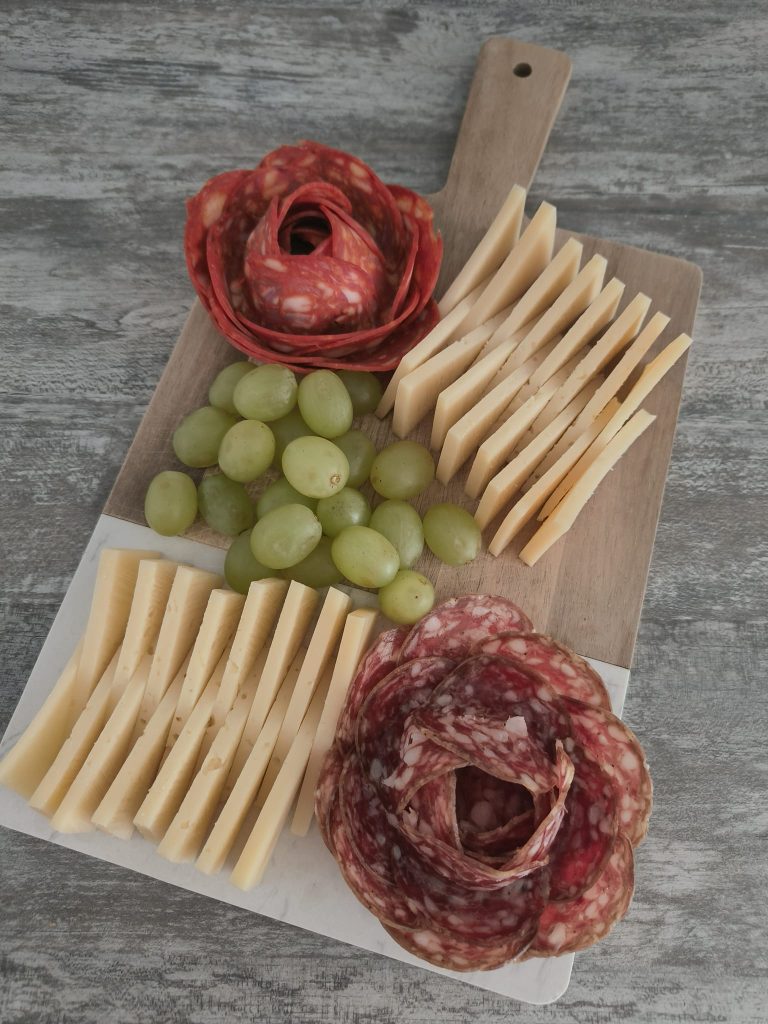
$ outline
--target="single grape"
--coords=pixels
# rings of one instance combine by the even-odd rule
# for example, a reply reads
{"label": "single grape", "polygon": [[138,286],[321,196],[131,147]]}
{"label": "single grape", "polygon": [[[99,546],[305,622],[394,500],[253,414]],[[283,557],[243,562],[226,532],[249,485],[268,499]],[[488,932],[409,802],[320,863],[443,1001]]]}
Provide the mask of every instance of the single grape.
{"label": "single grape", "polygon": [[323,528],[323,532],[329,537],[334,538],[347,526],[358,525],[367,525],[371,516],[371,510],[369,502],[357,489],[346,487],[336,494],[319,500],[317,506],[317,515]]}
{"label": "single grape", "polygon": [[239,361],[231,364],[220,371],[210,386],[208,396],[209,404],[231,414],[236,415],[237,411],[233,400],[234,390],[240,379],[254,369],[254,365],[247,361]]}
{"label": "single grape", "polygon": [[382,396],[382,387],[379,381],[372,373],[357,371],[339,370],[338,375],[348,392],[352,402],[354,417],[360,416],[374,411],[377,407]]}
{"label": "single grape", "polygon": [[256,505],[256,515],[259,520],[271,511],[276,508],[290,504],[301,504],[315,512],[317,505],[317,500],[300,494],[284,477],[280,477],[265,489],[258,499]]}
{"label": "single grape", "polygon": [[435,473],[434,459],[428,449],[417,442],[405,440],[396,442],[381,450],[376,457],[371,468],[370,477],[374,489],[385,498],[394,499],[410,499],[422,493],[433,481]]}
{"label": "single grape", "polygon": [[353,429],[334,440],[334,444],[342,450],[347,458],[349,466],[349,472],[348,485],[358,488],[368,481],[371,468],[376,455],[376,450],[371,440],[361,430]]}
{"label": "single grape", "polygon": [[275,439],[275,453],[273,461],[274,467],[280,470],[283,452],[288,443],[296,438],[311,435],[311,431],[302,418],[299,410],[296,406],[291,412],[277,420],[271,421],[269,425]]}
{"label": "single grape", "polygon": [[385,586],[393,580],[399,568],[399,558],[396,550],[390,542],[380,534],[366,526],[348,526],[333,540],[331,550],[334,563],[346,578],[355,585],[366,588],[377,588]]}
{"label": "single grape", "polygon": [[251,533],[250,540],[252,553],[258,561],[272,569],[285,569],[297,564],[306,558],[318,544],[322,534],[322,528],[319,521],[312,511],[302,504],[288,504],[272,510],[256,523]]}
{"label": "single grape", "polygon": [[308,436],[293,440],[287,445],[282,457],[282,467],[286,478],[300,493],[312,498],[325,498],[337,493],[346,485],[349,475],[349,463],[342,450],[330,441],[322,437]]}
{"label": "single grape", "polygon": [[335,438],[347,432],[351,427],[353,416],[352,400],[348,391],[338,376],[330,370],[317,370],[307,375],[301,380],[298,390],[298,405],[303,419],[315,434],[328,438]]}
{"label": "single grape", "polygon": [[230,536],[235,536],[254,525],[254,507],[242,484],[232,480],[223,474],[216,474],[205,477],[198,486],[198,502],[201,515],[210,528],[218,532]]}
{"label": "single grape", "polygon": [[380,589],[378,596],[381,612],[395,623],[409,625],[417,622],[433,608],[435,597],[433,586],[425,576],[407,569],[398,572],[392,582]]}
{"label": "single grape", "polygon": [[306,586],[317,588],[335,585],[342,582],[344,578],[333,562],[331,555],[331,538],[322,536],[317,545],[311,553],[299,563],[282,571],[280,575],[287,579],[294,580]]}
{"label": "single grape", "polygon": [[227,582],[232,589],[243,594],[247,594],[251,582],[272,576],[273,571],[259,562],[253,555],[250,545],[250,530],[246,530],[233,540],[225,557],[224,574]]}
{"label": "single grape", "polygon": [[294,372],[287,367],[276,364],[264,364],[253,369],[238,382],[234,390],[233,402],[240,415],[246,418],[270,422],[288,414],[296,404],[298,387]]}
{"label": "single grape", "polygon": [[480,529],[471,514],[459,506],[447,502],[430,507],[424,516],[423,525],[426,542],[431,551],[444,563],[455,566],[462,565],[472,561],[480,551],[482,538]]}
{"label": "single grape", "polygon": [[265,423],[257,420],[242,420],[231,428],[224,437],[220,445],[218,462],[222,472],[235,481],[245,483],[256,479],[268,469],[272,462],[275,450],[275,440],[271,430]]}
{"label": "single grape", "polygon": [[368,525],[387,538],[398,552],[401,567],[408,568],[416,561],[423,551],[424,543],[424,533],[421,519],[417,511],[408,502],[397,500],[389,500],[383,502],[374,509]]}
{"label": "single grape", "polygon": [[221,442],[228,430],[238,422],[237,417],[212,406],[205,406],[187,415],[178,426],[173,434],[172,443],[175,454],[181,463],[194,468],[206,468],[216,465]]}
{"label": "single grape", "polygon": [[156,475],[150,483],[145,496],[144,510],[147,523],[157,533],[164,536],[173,536],[184,532],[195,520],[198,508],[197,489],[193,480],[186,473],[175,471],[165,471]]}

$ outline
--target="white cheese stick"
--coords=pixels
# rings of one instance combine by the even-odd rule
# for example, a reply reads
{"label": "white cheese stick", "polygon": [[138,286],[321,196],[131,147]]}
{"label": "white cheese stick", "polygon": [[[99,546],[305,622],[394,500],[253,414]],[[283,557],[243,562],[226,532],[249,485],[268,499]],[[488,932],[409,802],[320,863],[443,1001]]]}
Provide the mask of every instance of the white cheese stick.
{"label": "white cheese stick", "polygon": [[654,421],[657,417],[641,409],[623,426],[574,485],[547,520],[538,530],[520,553],[520,559],[531,567],[571,527],[599,484],[631,446]]}

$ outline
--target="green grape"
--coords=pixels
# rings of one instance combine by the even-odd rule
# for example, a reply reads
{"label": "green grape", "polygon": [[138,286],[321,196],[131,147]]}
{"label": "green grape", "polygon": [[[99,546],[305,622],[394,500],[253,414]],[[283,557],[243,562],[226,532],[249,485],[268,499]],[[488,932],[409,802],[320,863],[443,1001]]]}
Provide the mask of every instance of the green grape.
{"label": "green grape", "polygon": [[281,476],[266,488],[257,500],[256,507],[256,515],[259,520],[274,509],[290,504],[301,504],[315,512],[317,505],[317,500],[300,494],[285,478]]}
{"label": "green grape", "polygon": [[322,536],[317,545],[311,553],[299,563],[282,571],[280,575],[287,579],[294,580],[306,586],[317,588],[335,585],[342,582],[344,578],[333,562],[331,555],[331,538]]}
{"label": "green grape", "polygon": [[319,543],[322,533],[320,522],[311,510],[300,504],[288,504],[272,510],[256,523],[251,533],[250,541],[252,553],[258,561],[272,569],[284,569],[294,566],[306,558]]}
{"label": "green grape", "polygon": [[266,471],[272,463],[275,450],[275,439],[269,427],[259,420],[242,420],[231,428],[223,438],[219,451],[219,465],[223,473],[233,480],[244,483],[254,480]]}
{"label": "green grape", "polygon": [[342,450],[330,441],[322,437],[308,436],[293,440],[287,445],[282,457],[282,467],[286,478],[300,493],[312,498],[325,498],[337,493],[346,485],[349,475],[349,463]]}
{"label": "green grape", "polygon": [[370,477],[374,489],[385,498],[394,499],[410,499],[422,493],[433,481],[435,473],[434,459],[427,448],[417,442],[404,440],[396,442],[381,450],[376,457],[371,468]]}
{"label": "green grape", "polygon": [[239,361],[229,365],[220,371],[210,386],[208,396],[210,405],[236,416],[237,412],[233,399],[234,390],[240,379],[255,368],[249,361]]}
{"label": "green grape", "polygon": [[365,526],[348,526],[332,542],[332,557],[336,566],[351,583],[364,588],[379,588],[385,586],[393,580],[399,568],[399,558],[396,550],[388,540],[376,531]]}
{"label": "green grape", "polygon": [[425,576],[408,569],[398,572],[392,582],[380,589],[378,596],[381,613],[396,623],[409,625],[418,621],[431,610],[434,604],[435,596],[432,584]]}
{"label": "green grape", "polygon": [[216,465],[220,444],[228,430],[238,422],[237,417],[212,406],[205,406],[185,416],[173,434],[172,443],[175,454],[181,463],[194,468],[206,468]]}
{"label": "green grape", "polygon": [[416,510],[406,502],[397,500],[390,500],[384,502],[375,508],[372,514],[369,525],[388,539],[398,552],[401,567],[409,568],[422,553],[424,545],[424,533],[420,516]]}
{"label": "green grape", "polygon": [[298,404],[302,417],[314,434],[327,438],[335,438],[347,432],[351,427],[353,416],[352,400],[349,393],[338,376],[330,370],[317,370],[307,375],[301,380],[298,390]]}
{"label": "green grape", "polygon": [[302,418],[299,410],[296,406],[292,411],[285,416],[273,421],[269,425],[275,439],[275,452],[273,464],[278,470],[281,466],[282,456],[286,446],[293,440],[299,437],[311,435],[312,433]]}
{"label": "green grape", "polygon": [[425,513],[423,524],[426,542],[431,551],[444,563],[455,566],[462,565],[472,561],[481,549],[481,531],[474,519],[466,510],[454,504],[446,503],[433,506]]}
{"label": "green grape", "polygon": [[317,515],[323,528],[323,532],[329,537],[334,538],[347,526],[360,525],[367,525],[371,516],[371,510],[369,502],[357,489],[346,487],[336,494],[319,500],[317,506]]}
{"label": "green grape", "polygon": [[270,422],[286,415],[295,407],[298,387],[294,372],[287,367],[276,364],[264,364],[253,369],[238,382],[234,390],[233,401],[238,412],[246,418]]}
{"label": "green grape", "polygon": [[360,416],[374,411],[377,407],[382,396],[382,388],[380,382],[372,373],[357,371],[339,370],[338,375],[349,393],[352,402],[354,417]]}
{"label": "green grape", "polygon": [[259,562],[253,555],[250,545],[250,531],[246,530],[233,540],[226,555],[224,566],[224,574],[227,582],[232,589],[243,594],[247,594],[251,582],[272,576],[273,571]]}
{"label": "green grape", "polygon": [[150,483],[145,496],[144,510],[147,523],[157,533],[164,536],[173,536],[181,533],[191,526],[196,517],[198,508],[197,489],[193,480],[187,474],[176,471],[165,471],[156,475]]}
{"label": "green grape", "polygon": [[198,502],[201,515],[210,528],[218,532],[230,536],[235,536],[254,525],[254,507],[242,484],[232,480],[223,474],[216,474],[205,477],[198,486]]}
{"label": "green grape", "polygon": [[349,472],[348,485],[355,487],[360,487],[368,480],[371,468],[376,455],[376,450],[370,439],[361,430],[353,429],[334,440],[334,444],[342,450],[347,458],[349,466]]}

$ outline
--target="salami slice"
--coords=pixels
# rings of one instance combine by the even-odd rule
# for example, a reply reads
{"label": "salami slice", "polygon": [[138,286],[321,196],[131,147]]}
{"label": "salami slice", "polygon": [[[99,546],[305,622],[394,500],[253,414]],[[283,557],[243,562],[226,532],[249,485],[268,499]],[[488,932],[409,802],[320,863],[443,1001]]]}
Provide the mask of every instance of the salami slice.
{"label": "salami slice", "polygon": [[400,658],[404,661],[440,654],[458,661],[468,656],[475,647],[496,634],[512,631],[527,632],[533,629],[531,622],[515,604],[502,598],[485,595],[469,595],[464,597],[454,598],[436,608],[413,627],[402,648]]}
{"label": "salami slice", "polygon": [[412,929],[387,927],[385,924],[385,929],[395,942],[411,954],[436,966],[456,972],[469,972],[493,970],[503,965],[516,957],[519,944],[517,937],[495,944],[484,945],[472,940],[464,939],[452,933],[441,932],[428,928]]}
{"label": "salami slice", "polygon": [[315,810],[315,815],[321,835],[326,845],[335,854],[331,839],[329,823],[331,809],[336,798],[343,765],[343,758],[335,743],[328,751],[324,759],[316,787],[314,804]]}
{"label": "salami slice", "polygon": [[360,859],[372,871],[391,884],[395,883],[392,867],[392,851],[399,839],[397,831],[387,813],[375,788],[362,772],[359,759],[352,755],[345,760],[339,783],[338,796],[342,818],[349,838]]}
{"label": "salami slice", "polygon": [[364,657],[348,690],[337,725],[336,740],[343,751],[354,746],[356,725],[360,709],[371,690],[397,666],[399,653],[403,643],[409,632],[408,627],[399,627],[382,633]]}
{"label": "salami slice", "polygon": [[476,652],[492,655],[502,655],[516,663],[539,672],[558,693],[610,711],[610,699],[602,679],[589,663],[550,638],[536,633],[504,633],[482,642]]}
{"label": "salami slice", "polygon": [[[438,743],[417,726],[405,725],[400,750],[400,758],[393,772],[381,780],[381,785],[389,791],[388,802],[394,801],[394,809],[399,812],[411,802],[416,793],[426,785],[442,777],[453,773],[456,768],[467,763],[467,759],[461,752],[453,751]],[[451,788],[455,812],[455,781]]]}
{"label": "salami slice", "polygon": [[533,802],[530,792],[520,785],[498,779],[473,765],[455,771],[456,785],[456,813],[463,842],[465,846],[476,838],[493,832],[510,822],[533,811]]}
{"label": "salami slice", "polygon": [[458,850],[462,847],[456,815],[456,773],[451,771],[427,782],[413,793],[404,816],[408,819],[413,829],[418,833],[429,835]]}

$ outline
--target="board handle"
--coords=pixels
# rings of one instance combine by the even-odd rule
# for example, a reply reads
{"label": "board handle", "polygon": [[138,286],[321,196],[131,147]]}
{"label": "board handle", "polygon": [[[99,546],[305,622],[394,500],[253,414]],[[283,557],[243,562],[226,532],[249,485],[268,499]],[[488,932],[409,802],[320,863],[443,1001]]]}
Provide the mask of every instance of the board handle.
{"label": "board handle", "polygon": [[469,224],[488,224],[502,203],[512,185],[517,184],[527,189],[531,184],[562,101],[571,73],[571,61],[564,53],[507,37],[498,36],[488,39],[482,46],[446,183],[440,197],[443,203],[459,202],[462,220]]}

